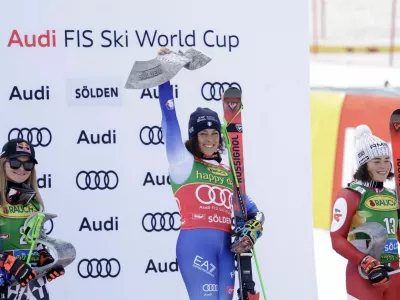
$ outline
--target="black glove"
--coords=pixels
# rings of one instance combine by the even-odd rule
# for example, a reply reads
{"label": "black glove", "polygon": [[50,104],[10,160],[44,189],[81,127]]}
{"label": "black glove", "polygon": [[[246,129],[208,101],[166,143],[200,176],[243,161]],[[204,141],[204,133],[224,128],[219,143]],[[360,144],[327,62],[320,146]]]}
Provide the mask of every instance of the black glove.
{"label": "black glove", "polygon": [[388,271],[390,271],[394,269],[389,270],[386,268],[389,268],[383,265],[380,265],[373,268],[372,269],[369,273],[368,276],[369,280],[374,286],[378,286],[387,282],[390,280],[390,275],[389,277]]}
{"label": "black glove", "polygon": [[[38,251],[39,255],[39,267],[44,266],[50,264],[54,262],[54,259],[49,252],[45,249],[42,249]],[[52,281],[52,280],[65,274],[65,269],[61,266],[57,266],[49,271],[46,275],[48,282]]]}
{"label": "black glove", "polygon": [[14,256],[3,253],[1,253],[0,256],[0,267],[2,267],[8,272],[13,275],[18,282],[24,287],[32,280],[36,277],[36,272],[27,264],[17,259]]}
{"label": "black glove", "polygon": [[49,252],[45,249],[42,249],[38,251],[39,255],[39,267],[41,267],[49,264],[54,262],[54,259]]}
{"label": "black glove", "polygon": [[373,257],[369,255],[367,255],[361,260],[360,265],[361,267],[368,276],[369,280],[373,286],[378,286],[384,284],[390,280],[390,276],[389,276],[388,272],[392,271],[395,269],[389,267],[382,264],[377,260]]}
{"label": "black glove", "polygon": [[62,266],[58,266],[54,268],[47,273],[46,276],[48,282],[52,281],[52,280],[57,278],[65,274],[65,270]]}

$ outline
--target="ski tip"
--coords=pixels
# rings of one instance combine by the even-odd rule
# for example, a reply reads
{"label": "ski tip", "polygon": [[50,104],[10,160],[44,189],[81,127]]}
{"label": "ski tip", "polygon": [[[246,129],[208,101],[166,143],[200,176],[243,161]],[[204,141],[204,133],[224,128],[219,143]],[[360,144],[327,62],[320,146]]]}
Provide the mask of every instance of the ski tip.
{"label": "ski tip", "polygon": [[224,93],[224,97],[241,97],[242,93],[242,92],[239,88],[235,87],[229,87]]}

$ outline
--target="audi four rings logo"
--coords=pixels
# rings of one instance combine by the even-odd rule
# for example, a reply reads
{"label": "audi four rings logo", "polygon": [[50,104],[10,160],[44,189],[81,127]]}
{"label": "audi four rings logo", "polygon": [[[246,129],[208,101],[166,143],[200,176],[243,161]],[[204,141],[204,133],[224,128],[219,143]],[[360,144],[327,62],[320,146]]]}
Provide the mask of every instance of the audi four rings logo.
{"label": "audi four rings logo", "polygon": [[79,262],[78,267],[78,274],[83,278],[97,278],[99,277],[104,278],[109,277],[114,278],[118,276],[121,270],[121,266],[118,260],[114,258],[108,259],[102,258],[100,259],[83,259]]}
{"label": "audi four rings logo", "polygon": [[142,221],[142,225],[145,231],[148,232],[157,231],[155,232],[168,231],[172,230],[177,231],[180,229],[180,213],[176,212],[171,213],[167,212],[165,213],[148,213],[144,215]]}
{"label": "audi four rings logo", "polygon": [[77,174],[76,179],[76,183],[79,189],[84,190],[90,189],[91,190],[97,190],[95,189],[103,190],[107,189],[114,190],[117,186],[119,181],[117,173],[114,171],[106,171],[100,170],[102,171],[81,171]]}
{"label": "audi four rings logo", "polygon": [[220,101],[222,93],[224,93],[227,88],[232,87],[236,87],[241,90],[241,86],[236,82],[229,83],[227,82],[221,82],[223,83],[217,82],[212,82],[214,83],[209,82],[205,82],[202,86],[201,90],[202,96],[205,100],[209,101],[213,100]]}
{"label": "audi four rings logo", "polygon": [[8,140],[10,140],[16,138],[21,138],[26,140],[30,143],[35,147],[39,146],[46,147],[51,143],[52,139],[52,135],[49,129],[45,127],[39,128],[34,127],[32,128],[13,128],[9,131],[8,136]]}
{"label": "audi four rings logo", "polygon": [[145,145],[147,145],[154,144],[152,145],[164,144],[163,139],[163,135],[161,127],[157,126],[151,126],[153,127],[147,126],[145,126],[141,129],[140,134],[140,138],[141,142]]}
{"label": "audi four rings logo", "polygon": [[[228,189],[215,186],[211,186],[203,184],[198,186],[195,192],[197,200],[202,203],[205,204],[214,204],[218,206],[223,206],[228,209],[231,209],[233,192]],[[207,193],[205,196],[205,192]]]}
{"label": "audi four rings logo", "polygon": [[218,285],[216,284],[204,284],[203,287],[203,291],[206,292],[217,292],[218,290]]}

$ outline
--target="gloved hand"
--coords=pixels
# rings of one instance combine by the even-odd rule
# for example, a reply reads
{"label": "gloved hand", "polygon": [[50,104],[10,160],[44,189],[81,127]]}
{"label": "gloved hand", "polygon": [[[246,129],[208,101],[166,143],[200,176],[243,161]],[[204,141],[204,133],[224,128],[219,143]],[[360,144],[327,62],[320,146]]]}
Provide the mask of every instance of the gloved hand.
{"label": "gloved hand", "polygon": [[231,236],[237,237],[231,246],[230,250],[235,253],[243,253],[251,250],[256,242],[262,235],[263,228],[261,222],[255,219],[250,219],[242,226],[238,226],[233,232]]}
{"label": "gloved hand", "polygon": [[36,277],[36,272],[27,264],[17,259],[14,256],[3,253],[0,253],[0,267],[2,267],[8,272],[13,275],[18,282],[24,287],[32,280]]}
{"label": "gloved hand", "polygon": [[38,251],[39,255],[39,267],[41,267],[49,264],[54,262],[54,259],[49,252],[45,249],[42,249]]}
{"label": "gloved hand", "polygon": [[388,271],[394,270],[393,269],[382,264],[377,260],[371,256],[367,255],[361,260],[360,265],[361,267],[368,276],[369,280],[373,286],[379,286],[383,285],[390,280],[390,275],[389,277]]}
{"label": "gloved hand", "polygon": [[[49,252],[45,249],[42,249],[38,251],[39,255],[39,267],[41,267],[49,264],[54,262],[54,259]],[[61,266],[57,266],[49,271],[46,275],[47,281],[49,282],[65,274],[65,269]]]}
{"label": "gloved hand", "polygon": [[65,270],[61,265],[50,270],[46,275],[47,281],[49,282],[65,274]]}

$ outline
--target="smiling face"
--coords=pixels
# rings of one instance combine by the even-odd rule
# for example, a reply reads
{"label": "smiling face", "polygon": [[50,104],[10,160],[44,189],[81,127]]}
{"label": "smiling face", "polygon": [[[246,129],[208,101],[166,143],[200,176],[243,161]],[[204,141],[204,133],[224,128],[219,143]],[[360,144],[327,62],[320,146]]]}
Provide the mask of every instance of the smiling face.
{"label": "smiling face", "polygon": [[[8,160],[5,164],[5,170],[7,178],[7,179],[16,183],[20,183],[24,182],[28,179],[31,174],[31,171],[29,171],[25,170],[23,165],[22,163],[18,169],[11,168],[10,163]],[[31,159],[27,156],[20,156],[16,158],[15,158],[22,162],[24,162],[29,160]]]}
{"label": "smiling face", "polygon": [[198,145],[200,150],[204,155],[209,156],[210,156],[216,152],[220,144],[220,134],[217,130],[213,129],[205,129],[201,131],[197,134],[198,140]]}
{"label": "smiling face", "polygon": [[390,157],[388,156],[381,156],[373,159],[368,162],[367,165],[368,171],[370,175],[374,181],[384,182],[389,174],[391,168],[391,164]]}

